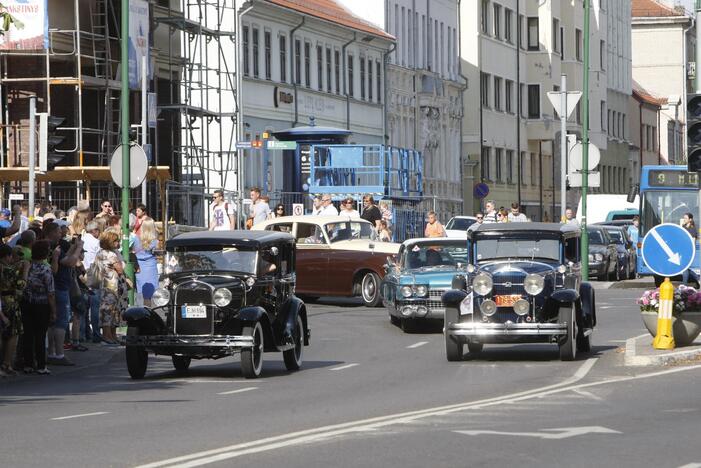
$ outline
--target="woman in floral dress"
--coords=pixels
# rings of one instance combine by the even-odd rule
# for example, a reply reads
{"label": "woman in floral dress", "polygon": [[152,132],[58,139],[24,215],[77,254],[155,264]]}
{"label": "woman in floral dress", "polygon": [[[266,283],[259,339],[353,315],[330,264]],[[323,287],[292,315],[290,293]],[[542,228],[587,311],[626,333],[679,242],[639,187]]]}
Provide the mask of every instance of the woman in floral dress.
{"label": "woman in floral dress", "polygon": [[2,333],[3,343],[3,359],[0,368],[5,374],[12,375],[16,374],[11,364],[15,354],[18,338],[23,332],[22,320],[20,308],[20,303],[26,283],[26,277],[30,262],[22,261],[15,262],[15,257],[12,248],[6,245],[0,245],[0,292],[1,308],[5,327]]}
{"label": "woman in floral dress", "polygon": [[120,325],[121,315],[128,305],[127,286],[124,274],[124,266],[121,255],[119,255],[120,237],[118,233],[112,230],[107,230],[100,235],[100,245],[101,249],[97,254],[95,259],[100,273],[102,294],[99,308],[100,316],[100,325],[103,331],[103,337],[106,343],[114,345],[118,344],[116,333],[116,328]]}

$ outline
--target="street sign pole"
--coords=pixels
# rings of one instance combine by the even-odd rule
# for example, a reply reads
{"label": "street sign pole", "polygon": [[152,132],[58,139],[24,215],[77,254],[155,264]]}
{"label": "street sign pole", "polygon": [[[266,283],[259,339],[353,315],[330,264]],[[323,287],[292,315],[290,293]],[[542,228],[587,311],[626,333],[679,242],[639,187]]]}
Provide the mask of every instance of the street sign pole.
{"label": "street sign pole", "polygon": [[36,136],[35,132],[36,110],[36,96],[31,96],[29,99],[29,140],[28,177],[28,188],[29,192],[28,197],[28,217],[31,221],[34,217],[35,181],[35,156]]}
{"label": "street sign pole", "polygon": [[[122,159],[122,178],[123,184],[121,193],[122,253],[126,266],[125,275],[133,281],[133,266],[129,259],[129,214],[130,174],[129,113],[129,73],[128,52],[129,30],[129,0],[122,0],[121,5],[121,93],[120,100]],[[133,294],[129,294],[129,303],[133,305]]]}
{"label": "street sign pole", "polygon": [[561,208],[561,222],[565,222],[566,200],[567,167],[567,135],[566,126],[567,116],[566,112],[567,108],[567,83],[566,76],[563,72],[561,76],[561,103],[560,108],[563,112],[560,113],[561,127],[561,181],[560,188],[561,192],[560,196]]}
{"label": "street sign pole", "polygon": [[588,181],[588,163],[589,141],[589,92],[590,42],[590,0],[585,0],[584,3],[583,51],[584,55],[583,74],[583,127],[582,131],[583,159],[582,191],[581,236],[581,246],[582,278],[587,279],[589,275],[589,267],[588,263],[589,253],[589,249],[587,225],[587,203]]}

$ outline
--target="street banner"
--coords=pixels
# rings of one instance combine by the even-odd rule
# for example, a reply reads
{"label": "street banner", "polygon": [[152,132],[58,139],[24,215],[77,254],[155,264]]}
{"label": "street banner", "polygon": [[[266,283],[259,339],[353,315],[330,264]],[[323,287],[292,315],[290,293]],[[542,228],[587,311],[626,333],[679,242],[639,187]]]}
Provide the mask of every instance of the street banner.
{"label": "street banner", "polygon": [[148,119],[148,128],[156,128],[157,122],[157,98],[156,93],[148,93],[147,97]]}
{"label": "street banner", "polygon": [[10,25],[10,29],[0,36],[0,50],[27,50],[48,49],[48,15],[47,0],[2,0],[0,3],[0,11],[9,13],[16,21]]}
{"label": "street banner", "polygon": [[[149,7],[147,1],[143,0],[130,0],[129,9],[129,35],[128,52],[129,74],[129,87],[132,89],[141,89],[141,82],[143,62],[143,56],[147,57],[146,63],[150,69],[149,44]],[[149,69],[149,77],[152,76]]]}

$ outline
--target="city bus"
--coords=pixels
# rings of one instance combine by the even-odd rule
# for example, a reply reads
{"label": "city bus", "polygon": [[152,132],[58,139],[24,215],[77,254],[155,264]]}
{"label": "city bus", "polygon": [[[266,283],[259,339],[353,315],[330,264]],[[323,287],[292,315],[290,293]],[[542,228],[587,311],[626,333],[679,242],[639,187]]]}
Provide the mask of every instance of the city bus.
{"label": "city bus", "polygon": [[[640,185],[640,218],[637,272],[642,276],[655,276],[656,286],[663,280],[652,273],[643,261],[640,251],[642,240],[649,230],[657,225],[665,223],[681,224],[684,213],[692,213],[698,228],[699,224],[699,195],[698,174],[688,172],[686,165],[666,166],[642,166]],[[699,242],[696,246],[696,254],[689,273],[689,281],[698,282],[700,274],[699,253]]]}

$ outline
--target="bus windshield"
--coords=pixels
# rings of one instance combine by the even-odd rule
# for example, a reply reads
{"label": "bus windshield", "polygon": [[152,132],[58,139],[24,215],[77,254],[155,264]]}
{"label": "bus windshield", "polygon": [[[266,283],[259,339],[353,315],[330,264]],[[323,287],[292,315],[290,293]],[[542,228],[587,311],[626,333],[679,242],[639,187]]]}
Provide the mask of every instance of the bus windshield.
{"label": "bus windshield", "polygon": [[641,219],[640,222],[640,238],[650,229],[659,224],[666,223],[680,224],[681,220],[685,213],[697,214],[699,210],[698,197],[698,190],[665,190],[663,191],[652,190],[643,192]]}

